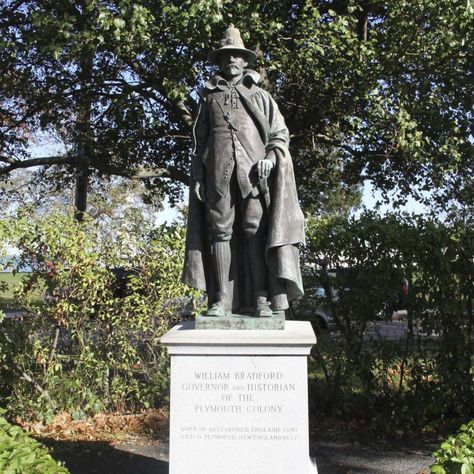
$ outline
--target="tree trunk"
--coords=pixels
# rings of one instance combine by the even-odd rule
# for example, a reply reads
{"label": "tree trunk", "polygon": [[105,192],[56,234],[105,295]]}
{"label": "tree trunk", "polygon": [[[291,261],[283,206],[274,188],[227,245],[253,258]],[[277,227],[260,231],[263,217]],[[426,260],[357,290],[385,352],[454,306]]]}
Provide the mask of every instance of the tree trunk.
{"label": "tree trunk", "polygon": [[82,221],[87,208],[88,179],[89,171],[87,167],[82,167],[76,171],[75,180],[74,207],[74,216],[77,222],[81,222]]}
{"label": "tree trunk", "polygon": [[[77,129],[76,142],[77,156],[81,159],[86,159],[90,158],[92,149],[91,145],[93,141],[91,123],[91,115],[92,99],[90,90],[92,81],[94,52],[89,48],[85,47],[80,57],[80,70],[79,77],[81,86],[82,96],[79,105],[77,119]],[[89,168],[87,165],[77,169],[75,177],[74,208],[74,216],[78,223],[82,221],[87,208],[88,180],[89,172]],[[89,18],[85,17],[83,22],[86,24]]]}
{"label": "tree trunk", "polygon": [[358,22],[357,26],[359,39],[364,42],[367,41],[368,37],[368,21],[369,11],[367,7],[360,13],[360,14],[358,18]]}

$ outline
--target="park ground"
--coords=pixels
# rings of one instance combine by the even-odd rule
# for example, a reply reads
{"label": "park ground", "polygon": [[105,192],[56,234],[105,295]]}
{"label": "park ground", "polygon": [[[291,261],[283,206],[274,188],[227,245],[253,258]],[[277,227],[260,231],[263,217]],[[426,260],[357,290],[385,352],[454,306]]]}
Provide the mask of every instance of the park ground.
{"label": "park ground", "polygon": [[[151,410],[139,415],[98,415],[91,420],[73,421],[68,414],[59,414],[46,429],[33,425],[28,428],[37,432],[36,436],[49,447],[54,458],[64,462],[72,474],[91,474],[108,472],[116,474],[168,474],[168,415],[166,410]],[[433,435],[420,436],[416,435],[411,436],[394,434],[381,436],[364,428],[359,424],[325,418],[318,420],[312,418],[310,424],[310,454],[317,459],[319,474],[353,474],[357,473],[378,474],[429,474],[429,467],[433,462],[431,455],[441,439]]]}

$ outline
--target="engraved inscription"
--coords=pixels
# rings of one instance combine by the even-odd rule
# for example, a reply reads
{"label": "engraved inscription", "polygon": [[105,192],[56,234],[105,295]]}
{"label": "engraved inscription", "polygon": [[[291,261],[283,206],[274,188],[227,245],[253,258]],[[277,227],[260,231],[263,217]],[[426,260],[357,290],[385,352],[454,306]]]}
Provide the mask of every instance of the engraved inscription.
{"label": "engraved inscription", "polygon": [[[264,425],[257,424],[266,418],[271,423],[278,419],[279,415],[285,414],[286,405],[279,400],[278,393],[288,394],[297,390],[296,384],[289,380],[283,371],[195,371],[189,374],[189,379],[183,378],[179,388],[190,397],[195,393],[206,393],[210,395],[195,397],[201,401],[192,403],[191,410],[197,415],[205,415],[206,425],[182,426],[180,435],[181,439],[198,440],[245,441],[287,441],[296,440],[299,434],[298,428],[290,426]],[[243,419],[236,416],[235,425],[219,426],[219,418],[221,414],[230,415],[249,415],[250,426],[241,426],[237,424]],[[256,424],[252,425],[254,418]],[[202,403],[203,398],[206,402]]]}

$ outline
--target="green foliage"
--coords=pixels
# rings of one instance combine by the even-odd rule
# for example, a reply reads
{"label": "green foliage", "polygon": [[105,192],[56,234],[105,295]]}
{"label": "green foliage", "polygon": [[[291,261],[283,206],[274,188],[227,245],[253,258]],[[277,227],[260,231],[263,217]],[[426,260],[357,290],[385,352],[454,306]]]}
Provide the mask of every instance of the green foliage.
{"label": "green foliage", "polygon": [[451,436],[441,444],[440,448],[432,454],[438,460],[431,468],[431,473],[436,474],[470,474],[474,473],[474,420],[469,423],[462,425],[455,436]]}
{"label": "green foliage", "polygon": [[[472,227],[461,221],[443,223],[425,218],[399,214],[382,217],[366,212],[357,218],[333,218],[309,219],[305,262],[309,269],[317,270],[319,281],[327,290],[325,300],[315,300],[308,313],[313,316],[315,307],[325,303],[334,320],[338,335],[322,336],[317,349],[314,369],[326,382],[329,394],[326,409],[331,410],[350,394],[347,408],[367,414],[378,427],[425,425],[458,419],[474,415],[474,313],[473,309],[474,295],[474,236]],[[407,337],[399,342],[371,341],[366,338],[377,321],[390,318],[395,309],[407,309]],[[405,277],[411,287],[406,301],[401,307],[398,296]],[[434,341],[422,339],[421,334],[433,336]],[[335,270],[336,277],[329,276],[327,269]],[[315,403],[324,404],[324,397]]]}
{"label": "green foliage", "polygon": [[[241,29],[247,46],[259,48],[258,68],[262,74],[265,87],[272,89],[290,128],[300,194],[306,208],[320,214],[325,206],[346,209],[358,201],[357,185],[367,178],[385,193],[393,189],[399,192],[397,199],[402,202],[410,194],[422,199],[421,191],[429,191],[436,199],[431,204],[472,206],[473,151],[471,141],[472,99],[473,14],[471,3],[461,0],[393,0],[388,2],[280,0],[250,1],[135,1],[130,5],[121,0],[66,2],[29,2],[6,1],[0,24],[2,47],[0,51],[0,100],[5,120],[1,142],[3,167],[0,172],[6,176],[19,167],[36,165],[40,162],[19,163],[30,156],[27,146],[30,135],[40,129],[57,137],[67,152],[58,152],[59,159],[40,163],[89,167],[99,180],[105,175],[155,176],[149,184],[160,187],[175,197],[179,192],[178,182],[186,183],[189,166],[191,113],[196,104],[196,88],[211,71],[205,59],[231,21]],[[39,177],[60,186],[68,185],[72,170],[60,167]]]}
{"label": "green foliage", "polygon": [[[168,385],[167,354],[159,342],[160,336],[183,315],[183,310],[192,305],[197,294],[179,282],[184,250],[184,228],[178,225],[153,229],[138,221],[127,220],[103,229],[96,220],[88,219],[79,225],[71,217],[57,213],[36,218],[26,212],[15,219],[0,221],[3,237],[19,248],[21,261],[31,266],[32,272],[15,286],[16,305],[24,312],[21,320],[3,320],[0,324],[0,374],[2,389],[0,395],[6,399],[12,412],[26,417],[49,418],[58,410],[68,411],[75,419],[106,410],[135,410],[157,404]],[[43,293],[44,303],[35,305],[32,297],[39,291]],[[116,268],[124,269],[123,283],[117,281]]]}
{"label": "green foliage", "polygon": [[50,456],[46,447],[26,434],[20,427],[11,424],[3,417],[4,411],[0,409],[0,471],[5,474],[67,474],[69,471],[59,463],[59,464]]}

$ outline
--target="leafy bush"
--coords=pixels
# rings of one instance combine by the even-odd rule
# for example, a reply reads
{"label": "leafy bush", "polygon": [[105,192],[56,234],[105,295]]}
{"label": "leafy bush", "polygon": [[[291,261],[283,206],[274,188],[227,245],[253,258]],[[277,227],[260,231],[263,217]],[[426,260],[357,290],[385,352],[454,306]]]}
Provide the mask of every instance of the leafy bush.
{"label": "leafy bush", "polygon": [[69,472],[65,467],[58,463],[50,456],[46,447],[26,434],[20,427],[11,424],[1,415],[5,412],[0,409],[0,472],[7,474],[66,474]]}
{"label": "leafy bush", "polygon": [[443,442],[438,450],[432,454],[438,461],[430,468],[433,474],[474,474],[474,420],[461,426],[458,433],[454,436],[450,436],[447,440]]}
{"label": "leafy bush", "polygon": [[[450,420],[458,423],[460,418],[474,415],[474,260],[474,229],[463,221],[441,222],[432,219],[402,214],[380,216],[367,212],[356,218],[329,217],[308,220],[307,243],[304,257],[307,268],[315,270],[323,287],[333,285],[338,298],[331,297],[331,291],[326,291],[325,303],[333,316],[338,336],[331,335],[326,344],[321,336],[312,367],[318,375],[317,379],[326,385],[327,397],[316,397],[317,409],[333,413],[335,409],[354,411],[370,418],[379,429],[434,424]],[[368,341],[364,336],[372,323],[391,314],[394,288],[401,287],[403,278],[408,278],[410,289],[406,303],[407,317],[407,337],[398,342]],[[422,340],[420,333],[435,334],[435,341]],[[336,269],[336,276],[329,281],[327,269]]]}
{"label": "leafy bush", "polygon": [[[28,418],[50,419],[57,410],[67,411],[76,419],[102,411],[115,410],[134,410],[155,405],[160,401],[168,386],[168,364],[166,352],[158,340],[182,315],[184,305],[192,307],[198,295],[180,282],[184,248],[184,228],[178,225],[155,228],[126,221],[103,228],[90,218],[79,224],[72,217],[58,213],[37,218],[25,212],[12,222],[3,221],[3,235],[20,250],[20,265],[26,263],[33,271],[15,287],[16,303],[23,313],[22,320],[0,320],[0,365],[1,395],[6,398],[10,412]],[[31,296],[40,290],[44,295],[44,302],[39,306]],[[122,270],[123,284],[117,282],[117,268]]]}

